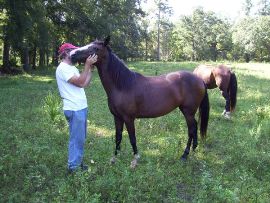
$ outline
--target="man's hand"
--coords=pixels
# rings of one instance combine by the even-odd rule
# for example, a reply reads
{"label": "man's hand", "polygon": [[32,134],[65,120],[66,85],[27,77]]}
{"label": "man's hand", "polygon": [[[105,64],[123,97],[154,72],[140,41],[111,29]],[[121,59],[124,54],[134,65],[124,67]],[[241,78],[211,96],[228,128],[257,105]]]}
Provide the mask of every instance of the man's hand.
{"label": "man's hand", "polygon": [[94,67],[92,66],[95,62],[96,63],[98,56],[95,54],[91,55],[86,59],[86,60],[84,69],[80,75],[79,77],[75,75],[71,77],[68,81],[69,82],[74,85],[78,87],[85,87],[89,85],[90,81],[92,76],[91,71],[93,71]]}
{"label": "man's hand", "polygon": [[86,59],[85,65],[85,68],[89,68],[89,70],[92,66],[97,60],[98,56],[95,54],[91,55]]}

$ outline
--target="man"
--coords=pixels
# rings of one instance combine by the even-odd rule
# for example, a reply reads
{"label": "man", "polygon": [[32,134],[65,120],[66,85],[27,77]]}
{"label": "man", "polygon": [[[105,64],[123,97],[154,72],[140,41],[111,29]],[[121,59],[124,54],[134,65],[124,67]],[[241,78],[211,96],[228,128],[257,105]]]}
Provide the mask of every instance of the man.
{"label": "man", "polygon": [[96,55],[89,56],[86,61],[84,66],[84,70],[80,73],[76,67],[72,64],[70,56],[70,51],[79,47],[77,47],[68,43],[64,43],[59,49],[59,54],[61,61],[56,70],[56,77],[59,91],[61,96],[63,100],[63,106],[64,114],[68,122],[69,126],[69,131],[70,139],[69,137],[68,158],[68,172],[72,173],[79,169],[84,170],[88,170],[88,166],[83,164],[84,145],[86,137],[87,131],[87,119],[88,107],[85,92],[83,88],[88,86],[92,78],[93,64],[98,60]]}

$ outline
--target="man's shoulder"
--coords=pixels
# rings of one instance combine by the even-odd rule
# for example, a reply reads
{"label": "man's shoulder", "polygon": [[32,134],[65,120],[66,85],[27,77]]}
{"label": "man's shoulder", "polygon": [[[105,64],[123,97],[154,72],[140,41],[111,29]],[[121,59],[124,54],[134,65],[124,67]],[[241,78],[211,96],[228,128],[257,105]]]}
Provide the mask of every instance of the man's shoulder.
{"label": "man's shoulder", "polygon": [[68,68],[76,68],[76,67],[63,62],[62,62],[58,65],[57,69]]}
{"label": "man's shoulder", "polygon": [[70,65],[66,63],[61,62],[58,66],[56,70],[56,73],[60,71],[76,71],[77,69],[75,66],[71,65]]}

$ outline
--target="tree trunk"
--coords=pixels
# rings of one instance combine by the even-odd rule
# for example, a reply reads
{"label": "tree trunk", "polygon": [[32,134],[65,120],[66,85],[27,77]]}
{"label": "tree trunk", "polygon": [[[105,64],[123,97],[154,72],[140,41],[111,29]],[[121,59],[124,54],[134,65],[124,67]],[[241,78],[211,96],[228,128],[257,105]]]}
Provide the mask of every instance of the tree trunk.
{"label": "tree trunk", "polygon": [[212,60],[215,61],[217,60],[217,44],[218,43],[214,42],[212,44],[211,42],[210,51],[211,49]]}
{"label": "tree trunk", "polygon": [[33,51],[32,58],[32,68],[35,69],[36,69],[36,54],[37,48],[35,44]]}
{"label": "tree trunk", "polygon": [[192,42],[192,61],[195,61],[195,43],[193,39]]}
{"label": "tree trunk", "polygon": [[146,36],[145,41],[145,59],[147,62],[148,58],[148,41]]}
{"label": "tree trunk", "polygon": [[53,51],[52,62],[53,66],[58,66],[58,48],[56,45],[53,49]]}
{"label": "tree trunk", "polygon": [[45,53],[44,49],[39,49],[39,67],[43,67],[45,64]]}
{"label": "tree trunk", "polygon": [[157,36],[158,34],[157,43],[158,43],[157,46],[157,60],[160,61],[160,9],[159,7],[158,21],[158,31]]}
{"label": "tree trunk", "polygon": [[4,39],[3,55],[3,72],[7,73],[11,73],[11,69],[9,60],[10,54],[10,45],[8,40],[6,36]]}
{"label": "tree trunk", "polygon": [[21,63],[22,61],[24,71],[29,72],[30,68],[29,61],[29,51],[28,47],[24,47],[22,51],[23,53],[22,52]]}
{"label": "tree trunk", "polygon": [[46,51],[46,65],[48,68],[49,64],[49,53],[47,49]]}
{"label": "tree trunk", "polygon": [[250,62],[250,54],[249,53],[245,53],[245,57],[244,55],[245,59],[245,62],[248,63]]}

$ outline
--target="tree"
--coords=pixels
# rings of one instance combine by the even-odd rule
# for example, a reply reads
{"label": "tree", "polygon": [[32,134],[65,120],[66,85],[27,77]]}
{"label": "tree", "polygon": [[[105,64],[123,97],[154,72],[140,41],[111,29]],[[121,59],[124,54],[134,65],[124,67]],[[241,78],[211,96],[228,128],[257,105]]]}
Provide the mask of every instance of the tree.
{"label": "tree", "polygon": [[170,60],[178,61],[185,60],[191,60],[192,58],[192,49],[189,45],[188,41],[193,39],[193,37],[192,33],[187,31],[184,27],[183,25],[183,21],[180,21],[175,24],[169,43],[170,48],[171,46],[171,55]]}
{"label": "tree", "polygon": [[3,41],[3,64],[2,68],[3,72],[7,73],[11,73],[10,56],[10,39],[9,35],[10,31],[9,30],[10,22],[8,18],[7,11],[5,8],[7,3],[6,1],[2,0],[1,1],[0,3],[1,7],[1,16],[0,14],[2,24],[0,24],[1,32],[1,38]]}
{"label": "tree", "polygon": [[270,25],[270,16],[260,16],[256,19],[256,23],[255,23],[253,39],[255,48],[256,56],[258,56],[260,61],[270,61],[270,29],[269,31]]}
{"label": "tree", "polygon": [[211,58],[214,61],[216,61],[219,53],[223,53],[223,57],[225,57],[226,53],[226,52],[230,51],[232,44],[232,39],[230,29],[230,24],[226,21],[217,17],[214,12],[209,12],[205,14],[205,21],[204,25],[205,35],[206,40],[210,48]]}
{"label": "tree", "polygon": [[36,68],[37,60],[40,67],[48,65],[50,56],[52,53],[53,64],[57,66],[57,50],[61,43],[66,42],[70,42],[79,45],[84,45],[97,38],[103,38],[104,36],[111,35],[113,40],[113,45],[118,54],[125,59],[129,57],[136,57],[140,55],[141,30],[138,23],[139,20],[144,14],[140,7],[140,0],[120,1],[112,0],[79,0],[75,1],[69,0],[64,1],[54,0],[0,0],[1,4],[0,8],[2,12],[3,24],[0,25],[1,31],[1,38],[4,44],[3,59],[4,68],[10,68],[10,51],[20,55],[22,67],[27,71],[30,69],[30,63],[32,63],[32,67]]}
{"label": "tree", "polygon": [[151,37],[150,24],[149,20],[145,19],[142,19],[140,23],[140,27],[142,28],[141,34],[142,38],[142,42],[144,49],[143,48],[144,52],[143,55],[144,60],[146,60],[146,62],[149,58],[149,44],[151,44],[150,39],[151,41]]}
{"label": "tree", "polygon": [[0,16],[1,18],[1,22],[2,22],[0,26],[1,26],[1,38],[3,41],[3,72],[7,73],[11,73],[10,58],[10,41],[8,33],[8,24],[6,12],[4,9],[0,9],[3,11]]}
{"label": "tree", "polygon": [[246,62],[248,62],[250,61],[252,56],[254,53],[255,49],[254,36],[254,32],[255,20],[251,17],[247,17],[243,19],[242,19],[234,25],[232,36],[234,47],[239,51],[241,50],[240,56],[242,56],[244,57]]}
{"label": "tree", "polygon": [[219,55],[222,54],[222,57],[226,57],[227,52],[231,50],[232,42],[230,28],[230,24],[225,20],[217,17],[215,13],[211,12],[206,12],[200,7],[193,11],[192,15],[183,16],[180,20],[176,27],[174,31],[174,36],[178,35],[177,39],[181,41],[182,45],[178,45],[182,48],[182,53],[187,59],[196,60],[207,60],[211,59],[216,61]]}
{"label": "tree", "polygon": [[258,14],[261,15],[265,16],[270,15],[270,1],[268,0],[260,0],[258,6],[259,4]]}
{"label": "tree", "polygon": [[[70,41],[76,39],[75,43],[80,44],[84,44],[96,38],[104,37],[108,35],[111,35],[113,45],[118,55],[125,60],[129,57],[134,57],[140,54],[139,48],[141,40],[141,35],[140,37],[141,29],[138,23],[140,17],[144,15],[140,7],[140,0],[121,1],[111,0],[102,0],[98,1],[94,0],[82,0],[79,2],[70,1],[65,4],[63,4],[64,12],[69,14],[65,16],[64,26],[67,30],[66,37]],[[92,5],[86,8],[85,5]],[[78,12],[81,15],[78,17]]]}
{"label": "tree", "polygon": [[251,12],[251,10],[253,6],[252,0],[245,0],[243,4],[243,9],[246,16],[249,16]]}
{"label": "tree", "polygon": [[[158,62],[160,59],[160,41],[162,29],[163,29],[165,36],[166,36],[167,32],[166,34],[167,28],[168,28],[172,27],[171,26],[170,22],[169,24],[168,15],[169,17],[172,13],[172,8],[168,6],[168,1],[166,0],[155,0],[155,3],[157,7],[157,14],[156,12],[157,20],[157,57]],[[165,40],[168,38],[166,37],[164,39]]]}
{"label": "tree", "polygon": [[[4,54],[3,65],[4,69],[10,67],[9,58],[9,51],[11,47],[14,52],[16,52],[20,55],[22,67],[26,71],[30,71],[30,52],[35,56],[32,50],[36,48],[38,38],[41,37],[37,35],[46,33],[45,26],[42,22],[45,17],[45,14],[43,1],[39,0],[38,1],[30,0],[26,1],[20,0],[3,0],[3,10],[5,10],[7,16],[3,31],[4,41],[5,45]],[[45,38],[43,38],[38,41],[45,41]],[[42,28],[42,31],[41,31],[37,28]]]}

